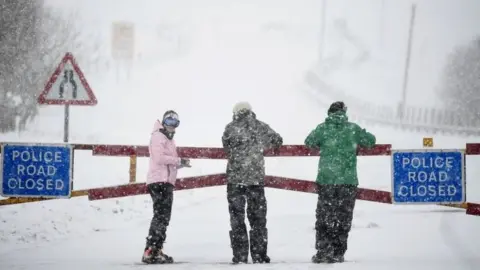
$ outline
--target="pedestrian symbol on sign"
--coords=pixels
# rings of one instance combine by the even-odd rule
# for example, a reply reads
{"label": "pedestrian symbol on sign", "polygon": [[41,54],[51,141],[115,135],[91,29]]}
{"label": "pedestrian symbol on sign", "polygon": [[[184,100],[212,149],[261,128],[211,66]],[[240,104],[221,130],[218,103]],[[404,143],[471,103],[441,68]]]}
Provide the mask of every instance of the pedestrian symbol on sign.
{"label": "pedestrian symbol on sign", "polygon": [[77,85],[73,77],[74,77],[74,75],[73,70],[69,69],[64,71],[63,81],[60,83],[59,90],[59,98],[63,99],[64,97],[65,88],[66,86],[70,86],[72,87],[67,87],[67,89],[70,89],[72,93],[72,98],[75,99],[77,98]]}

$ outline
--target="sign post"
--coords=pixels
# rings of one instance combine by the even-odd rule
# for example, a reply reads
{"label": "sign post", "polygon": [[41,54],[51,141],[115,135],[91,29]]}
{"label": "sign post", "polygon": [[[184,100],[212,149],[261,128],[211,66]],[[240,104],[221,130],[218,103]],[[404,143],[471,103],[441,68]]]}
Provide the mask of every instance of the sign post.
{"label": "sign post", "polygon": [[5,197],[31,197],[54,198],[71,198],[73,171],[73,149],[71,145],[37,144],[38,145],[15,144],[7,144],[2,145],[1,188],[1,195]]}
{"label": "sign post", "polygon": [[63,141],[68,143],[69,137],[69,109],[70,105],[96,106],[97,100],[84,75],[77,63],[75,59],[71,53],[66,53],[61,61],[48,81],[42,93],[38,97],[37,101],[39,104],[54,105],[65,105],[64,118],[64,136]]}
{"label": "sign post", "polygon": [[434,204],[445,203],[452,204],[465,202],[466,191],[465,188],[465,154],[463,150],[421,149],[423,150],[392,150],[392,202],[396,204]]}

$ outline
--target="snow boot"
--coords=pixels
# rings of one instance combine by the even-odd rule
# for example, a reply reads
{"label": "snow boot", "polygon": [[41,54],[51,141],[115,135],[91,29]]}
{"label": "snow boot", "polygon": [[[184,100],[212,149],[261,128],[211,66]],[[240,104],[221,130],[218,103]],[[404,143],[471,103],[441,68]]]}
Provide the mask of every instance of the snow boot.
{"label": "snow boot", "polygon": [[148,264],[167,264],[172,263],[174,262],[173,258],[164,253],[161,249],[159,250],[151,247],[147,247],[149,248],[146,248],[142,257],[142,262]]}
{"label": "snow boot", "polygon": [[156,263],[165,264],[167,264],[174,263],[174,259],[170,256],[164,253],[163,250],[159,250],[154,258],[155,258]]}
{"label": "snow boot", "polygon": [[239,233],[235,234],[232,230],[228,233],[230,234],[231,246],[233,252],[233,256],[232,261],[235,264],[244,263],[248,263],[249,244],[248,237],[246,233],[246,231],[243,233]]}
{"label": "snow boot", "polygon": [[268,231],[265,227],[264,229],[256,230],[250,230],[250,250],[252,258],[252,262],[255,263],[270,263],[270,259],[267,255],[268,237]]}
{"label": "snow boot", "polygon": [[327,257],[325,255],[318,252],[314,255],[313,255],[311,259],[312,263],[318,264],[323,263],[328,263],[329,261]]}
{"label": "snow boot", "polygon": [[318,263],[316,264],[323,263],[330,263],[328,264],[335,263],[341,263],[345,261],[344,258],[344,256],[329,256],[318,252],[313,256],[312,257],[312,263]]}
{"label": "snow boot", "polygon": [[332,256],[334,257],[330,258],[330,262],[333,263],[343,263],[345,261],[344,256],[340,255],[338,256]]}

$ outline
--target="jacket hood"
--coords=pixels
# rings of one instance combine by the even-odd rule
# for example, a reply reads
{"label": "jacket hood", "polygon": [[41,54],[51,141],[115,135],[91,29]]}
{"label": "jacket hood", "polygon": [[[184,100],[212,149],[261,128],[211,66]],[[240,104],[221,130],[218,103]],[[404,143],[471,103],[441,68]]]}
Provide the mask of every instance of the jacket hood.
{"label": "jacket hood", "polygon": [[328,115],[325,122],[328,123],[330,123],[338,126],[341,125],[342,125],[348,122],[348,118],[346,114],[346,112],[340,111],[336,111],[338,112],[331,113]]}
{"label": "jacket hood", "polygon": [[160,121],[161,120],[156,120],[153,128],[151,134],[156,133],[154,132],[159,132],[167,137],[167,139],[172,140],[175,134],[175,132],[169,132],[165,129],[163,125]]}
{"label": "jacket hood", "polygon": [[164,127],[163,126],[159,120],[156,120],[153,127],[152,132],[152,133],[156,132],[160,129]]}

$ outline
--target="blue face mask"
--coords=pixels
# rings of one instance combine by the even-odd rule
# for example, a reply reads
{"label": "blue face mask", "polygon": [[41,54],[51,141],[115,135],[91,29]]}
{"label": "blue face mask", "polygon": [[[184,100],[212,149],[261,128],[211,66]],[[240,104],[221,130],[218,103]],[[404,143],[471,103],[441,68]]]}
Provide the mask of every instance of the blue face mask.
{"label": "blue face mask", "polygon": [[179,120],[174,118],[168,117],[163,120],[163,125],[166,126],[173,127],[175,128],[179,126],[180,122]]}

